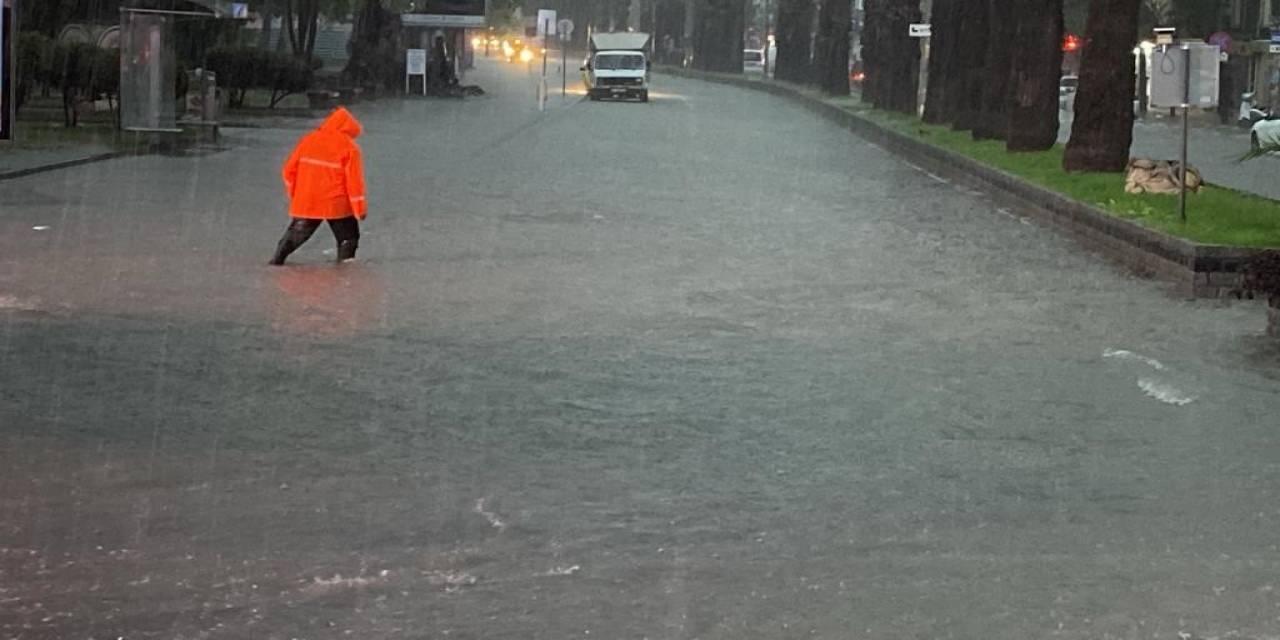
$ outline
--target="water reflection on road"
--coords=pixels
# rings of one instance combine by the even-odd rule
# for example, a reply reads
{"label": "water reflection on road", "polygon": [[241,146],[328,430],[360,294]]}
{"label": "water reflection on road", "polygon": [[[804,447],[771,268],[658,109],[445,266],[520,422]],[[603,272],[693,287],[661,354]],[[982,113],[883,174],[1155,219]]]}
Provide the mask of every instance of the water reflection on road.
{"label": "water reflection on road", "polygon": [[330,264],[288,266],[266,272],[269,286],[263,288],[265,314],[271,326],[277,331],[331,338],[342,338],[379,327],[387,314],[386,287],[379,270],[367,264],[356,262],[334,266]]}

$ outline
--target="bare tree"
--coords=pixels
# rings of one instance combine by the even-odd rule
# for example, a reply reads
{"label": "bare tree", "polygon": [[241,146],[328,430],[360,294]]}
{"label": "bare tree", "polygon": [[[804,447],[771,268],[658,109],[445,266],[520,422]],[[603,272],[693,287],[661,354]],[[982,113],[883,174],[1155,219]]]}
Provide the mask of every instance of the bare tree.
{"label": "bare tree", "polygon": [[1173,17],[1174,9],[1174,5],[1173,0],[1143,0],[1143,3],[1151,14],[1157,25],[1163,25],[1170,24]]}

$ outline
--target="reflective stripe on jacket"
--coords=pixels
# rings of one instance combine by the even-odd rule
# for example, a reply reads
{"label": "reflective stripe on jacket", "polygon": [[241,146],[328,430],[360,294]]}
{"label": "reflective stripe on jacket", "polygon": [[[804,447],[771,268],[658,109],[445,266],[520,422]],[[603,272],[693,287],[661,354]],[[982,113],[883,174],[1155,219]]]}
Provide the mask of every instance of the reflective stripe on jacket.
{"label": "reflective stripe on jacket", "polygon": [[314,131],[301,140],[285,163],[282,172],[287,194],[291,200],[289,214],[296,218],[325,219],[337,219],[354,215],[363,220],[367,213],[367,207],[361,153],[354,140],[362,131],[360,124],[345,108],[339,107]]}

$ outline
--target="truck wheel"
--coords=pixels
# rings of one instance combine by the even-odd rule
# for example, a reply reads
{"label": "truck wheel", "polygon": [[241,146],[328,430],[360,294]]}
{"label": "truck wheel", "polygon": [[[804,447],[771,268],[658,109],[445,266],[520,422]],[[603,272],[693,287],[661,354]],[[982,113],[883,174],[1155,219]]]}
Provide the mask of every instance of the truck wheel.
{"label": "truck wheel", "polygon": [[642,103],[646,103],[649,102],[649,94],[647,90],[644,90],[639,93],[639,98]]}
{"label": "truck wheel", "polygon": [[588,97],[590,101],[598,101],[599,97],[597,93],[593,91],[589,90],[588,93]]}

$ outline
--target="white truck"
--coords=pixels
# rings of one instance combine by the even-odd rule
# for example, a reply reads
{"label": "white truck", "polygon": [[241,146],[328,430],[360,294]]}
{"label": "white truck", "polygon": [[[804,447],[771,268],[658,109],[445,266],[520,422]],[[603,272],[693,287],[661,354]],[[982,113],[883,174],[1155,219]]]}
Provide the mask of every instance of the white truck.
{"label": "white truck", "polygon": [[590,43],[590,53],[581,69],[589,98],[594,101],[609,98],[634,98],[648,103],[649,95],[649,76],[650,62],[646,51],[650,38],[649,34],[636,32],[618,33],[597,33],[592,35]]}

